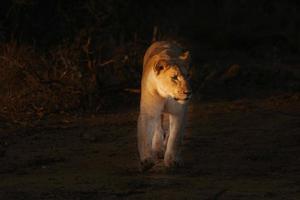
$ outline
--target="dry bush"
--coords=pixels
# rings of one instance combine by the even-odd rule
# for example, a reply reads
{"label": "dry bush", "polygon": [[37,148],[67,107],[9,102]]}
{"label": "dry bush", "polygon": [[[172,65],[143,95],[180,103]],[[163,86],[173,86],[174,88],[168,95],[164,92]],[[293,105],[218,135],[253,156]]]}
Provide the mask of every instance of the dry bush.
{"label": "dry bush", "polygon": [[16,42],[6,43],[0,46],[0,92],[1,96],[0,103],[1,107],[0,112],[4,118],[16,121],[30,120],[33,118],[42,118],[45,114],[62,110],[69,110],[79,105],[79,99],[80,93],[78,89],[61,81],[57,77],[62,78],[64,72],[58,71],[50,66],[46,59],[42,56],[37,54],[32,47],[17,44]]}
{"label": "dry bush", "polygon": [[[0,102],[0,115],[4,118],[15,121],[30,121],[34,119],[39,119],[53,112],[84,111],[97,111],[106,109],[113,106],[125,97],[119,94],[128,86],[132,85],[137,86],[139,83],[141,67],[141,60],[144,48],[142,44],[137,42],[125,44],[121,46],[104,43],[100,46],[98,41],[92,40],[90,36],[84,35],[80,35],[72,42],[66,42],[53,48],[47,52],[37,52],[32,46],[20,45],[15,42],[4,43],[0,47],[0,93],[1,97]],[[104,46],[110,46],[109,50]]]}

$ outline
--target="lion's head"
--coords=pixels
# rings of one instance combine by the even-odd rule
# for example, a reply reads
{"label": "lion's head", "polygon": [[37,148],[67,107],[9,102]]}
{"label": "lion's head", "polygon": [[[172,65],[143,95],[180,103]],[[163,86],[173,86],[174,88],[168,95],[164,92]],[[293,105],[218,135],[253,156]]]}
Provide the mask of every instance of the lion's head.
{"label": "lion's head", "polygon": [[189,72],[188,74],[189,66],[189,56],[188,52],[184,52],[179,58],[173,59],[162,59],[158,60],[153,69],[155,73],[157,85],[157,90],[160,95],[166,98],[172,98],[179,102],[184,102],[190,99],[192,92],[189,81]]}

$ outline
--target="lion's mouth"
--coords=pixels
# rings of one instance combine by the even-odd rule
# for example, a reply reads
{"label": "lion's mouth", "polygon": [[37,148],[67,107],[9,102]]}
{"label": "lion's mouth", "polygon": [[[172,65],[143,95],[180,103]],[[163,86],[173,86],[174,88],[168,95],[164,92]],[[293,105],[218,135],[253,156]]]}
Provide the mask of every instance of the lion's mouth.
{"label": "lion's mouth", "polygon": [[190,98],[191,100],[192,94],[191,92],[184,92],[183,95],[179,95],[173,96],[173,99],[176,101],[182,101],[180,102],[188,101]]}
{"label": "lion's mouth", "polygon": [[190,97],[182,98],[178,98],[174,97],[174,100],[177,101],[186,101],[190,99]]}

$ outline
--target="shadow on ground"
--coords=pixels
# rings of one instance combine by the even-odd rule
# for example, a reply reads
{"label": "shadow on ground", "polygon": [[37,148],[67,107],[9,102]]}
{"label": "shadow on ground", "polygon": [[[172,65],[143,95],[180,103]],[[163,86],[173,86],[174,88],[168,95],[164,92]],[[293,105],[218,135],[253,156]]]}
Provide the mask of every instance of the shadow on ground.
{"label": "shadow on ground", "polygon": [[190,108],[183,151],[185,166],[177,171],[167,172],[160,163],[151,171],[147,173],[139,173],[136,144],[136,122],[138,111],[136,107],[121,113],[108,113],[95,116],[72,117],[68,116],[50,116],[45,123],[35,127],[18,129],[10,128],[1,128],[0,141],[0,199],[141,199],[226,199],[230,200],[237,199],[300,199],[300,161],[299,157],[300,149],[300,112],[299,95],[292,94],[262,99],[244,99],[232,101],[210,102],[193,102]]}

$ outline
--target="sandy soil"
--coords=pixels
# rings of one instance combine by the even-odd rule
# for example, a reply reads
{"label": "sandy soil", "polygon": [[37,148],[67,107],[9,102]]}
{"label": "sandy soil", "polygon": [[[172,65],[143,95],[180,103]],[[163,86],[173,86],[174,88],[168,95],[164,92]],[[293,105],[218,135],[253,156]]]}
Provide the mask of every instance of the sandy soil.
{"label": "sandy soil", "polygon": [[137,106],[121,112],[104,113],[94,116],[85,116],[77,117],[65,115],[52,116],[35,126],[24,128],[15,128],[8,126],[1,126],[0,133],[0,199],[6,200],[15,199],[45,199],[49,200],[72,199],[172,199],[232,200],[283,199],[295,200],[300,198],[300,102],[299,95],[278,96],[265,99],[243,99],[234,101],[208,102],[193,102],[190,108],[183,151],[185,166],[175,171],[166,171],[160,162],[153,170],[146,173],[139,173],[136,143],[136,122],[138,111]]}

